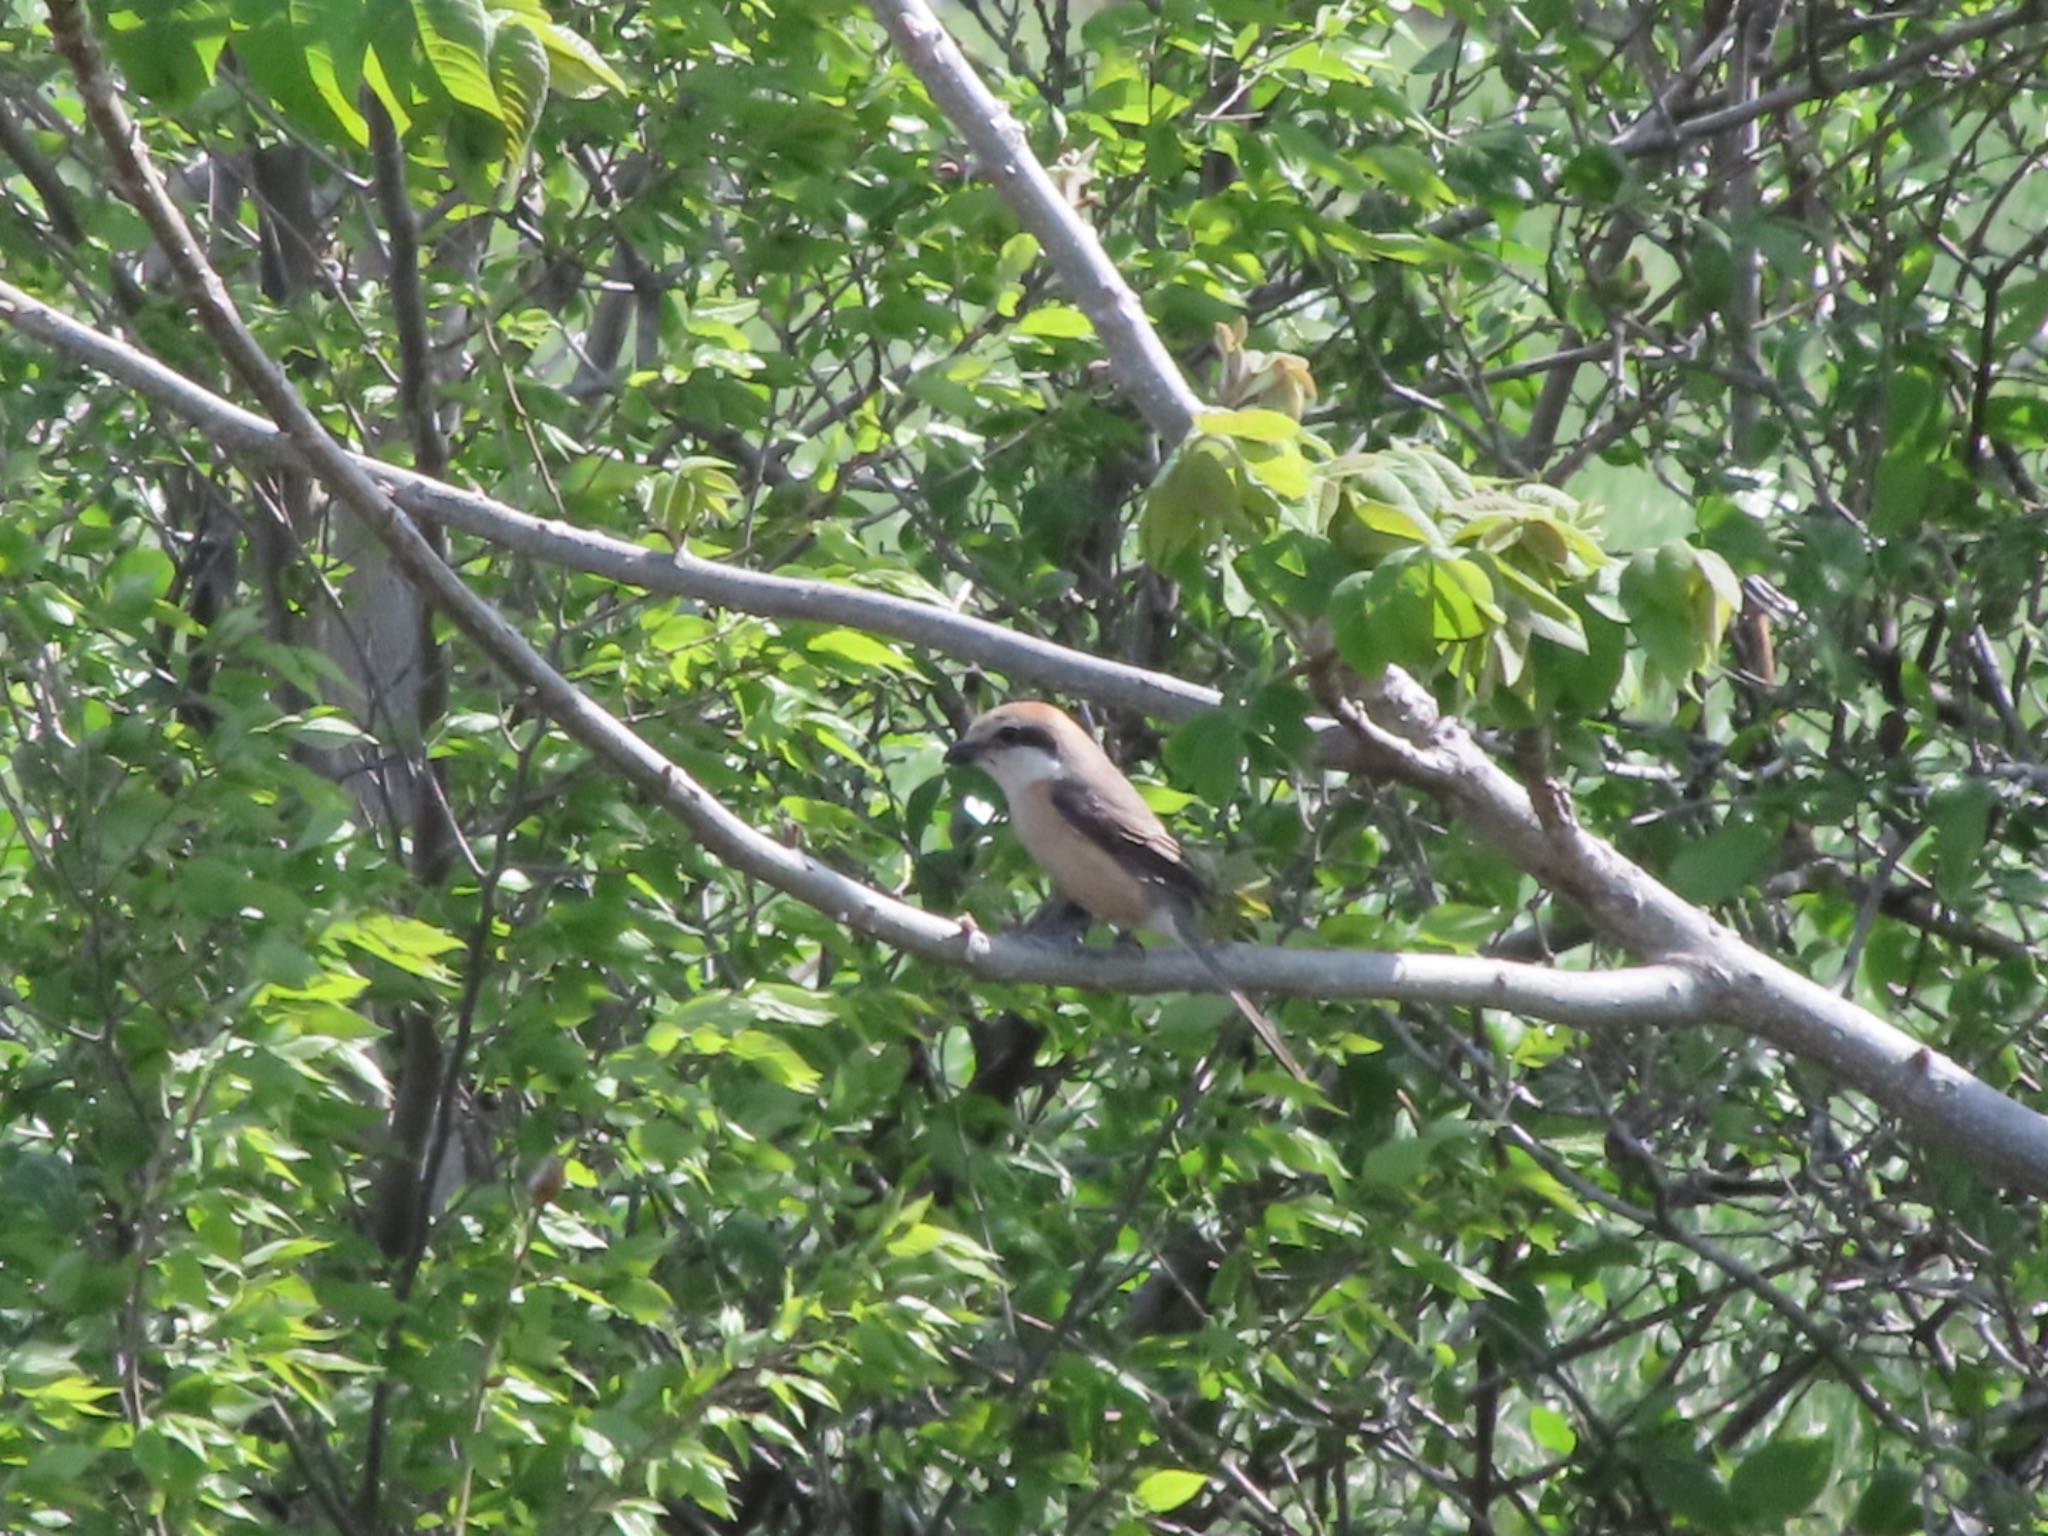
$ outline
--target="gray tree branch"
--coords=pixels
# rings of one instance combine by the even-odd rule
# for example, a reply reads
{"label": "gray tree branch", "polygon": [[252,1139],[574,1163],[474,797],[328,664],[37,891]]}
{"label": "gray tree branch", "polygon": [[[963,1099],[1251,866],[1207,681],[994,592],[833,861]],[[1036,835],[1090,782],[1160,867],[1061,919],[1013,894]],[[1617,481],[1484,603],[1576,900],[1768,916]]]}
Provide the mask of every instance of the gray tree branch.
{"label": "gray tree branch", "polygon": [[1020,124],[982,82],[924,0],[878,0],[873,9],[934,102],[971,147],[977,170],[995,185],[1039,243],[1071,296],[1095,327],[1115,377],[1150,425],[1172,444],[1186,437],[1201,406],[1145,315],[1141,302],[1105,253],[1092,227],[1077,216],[1029,145]]}

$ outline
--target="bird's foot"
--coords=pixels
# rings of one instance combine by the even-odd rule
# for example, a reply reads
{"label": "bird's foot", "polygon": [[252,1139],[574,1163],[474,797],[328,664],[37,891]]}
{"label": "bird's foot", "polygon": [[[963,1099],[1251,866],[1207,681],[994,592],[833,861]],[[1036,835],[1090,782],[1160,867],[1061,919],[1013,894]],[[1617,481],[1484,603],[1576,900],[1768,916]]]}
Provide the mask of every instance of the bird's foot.
{"label": "bird's foot", "polygon": [[1078,904],[1064,898],[1055,898],[1046,903],[1037,913],[1016,931],[1018,936],[1043,944],[1065,946],[1078,944],[1085,936],[1093,921],[1090,915]]}

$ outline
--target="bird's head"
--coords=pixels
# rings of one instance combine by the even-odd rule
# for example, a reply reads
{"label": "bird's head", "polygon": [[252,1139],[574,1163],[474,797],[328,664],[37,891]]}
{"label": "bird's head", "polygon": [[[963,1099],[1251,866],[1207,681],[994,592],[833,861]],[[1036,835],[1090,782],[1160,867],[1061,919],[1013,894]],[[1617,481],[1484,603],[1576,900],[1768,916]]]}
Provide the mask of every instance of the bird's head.
{"label": "bird's head", "polygon": [[980,715],[947,751],[948,764],[981,767],[1008,796],[1033,783],[1069,776],[1084,759],[1100,753],[1083,728],[1062,710],[1042,702],[1024,701],[1003,704]]}

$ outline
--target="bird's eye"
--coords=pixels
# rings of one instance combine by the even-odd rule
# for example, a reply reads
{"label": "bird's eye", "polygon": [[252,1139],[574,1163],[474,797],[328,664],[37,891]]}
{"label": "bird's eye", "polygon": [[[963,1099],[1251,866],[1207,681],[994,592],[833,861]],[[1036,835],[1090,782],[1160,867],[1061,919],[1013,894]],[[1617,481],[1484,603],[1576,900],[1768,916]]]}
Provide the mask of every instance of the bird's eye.
{"label": "bird's eye", "polygon": [[1022,735],[1020,728],[1014,725],[1006,725],[997,732],[997,739],[1004,743],[1014,743],[1020,739]]}

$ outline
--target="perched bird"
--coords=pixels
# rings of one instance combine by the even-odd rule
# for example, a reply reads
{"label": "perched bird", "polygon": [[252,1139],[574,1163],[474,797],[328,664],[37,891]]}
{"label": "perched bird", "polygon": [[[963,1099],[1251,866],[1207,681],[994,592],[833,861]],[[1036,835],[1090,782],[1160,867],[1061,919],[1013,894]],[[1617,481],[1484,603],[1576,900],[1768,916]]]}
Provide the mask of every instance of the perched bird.
{"label": "perched bird", "polygon": [[1017,837],[1062,894],[1098,920],[1129,930],[1150,930],[1172,938],[1195,955],[1281,1065],[1303,1083],[1309,1079],[1266,1016],[1222,972],[1200,931],[1199,916],[1208,896],[1206,883],[1186,860],[1177,841],[1084,728],[1058,708],[1040,701],[1003,704],[979,716],[946,754],[948,764],[978,766],[1003,790]]}

